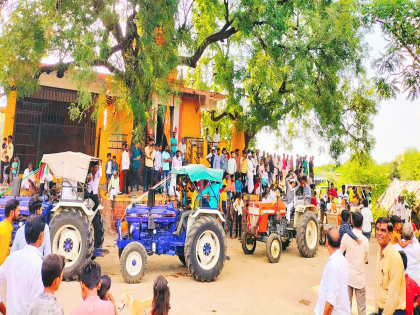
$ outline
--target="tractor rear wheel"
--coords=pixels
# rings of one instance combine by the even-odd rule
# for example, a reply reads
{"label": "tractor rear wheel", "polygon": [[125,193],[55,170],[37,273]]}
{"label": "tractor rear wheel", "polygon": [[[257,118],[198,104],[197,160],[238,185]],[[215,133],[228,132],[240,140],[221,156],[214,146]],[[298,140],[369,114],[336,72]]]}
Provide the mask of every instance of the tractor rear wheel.
{"label": "tractor rear wheel", "polygon": [[268,259],[271,263],[277,263],[279,260],[281,255],[282,249],[281,240],[278,234],[271,234],[268,238],[266,245],[266,252]]}
{"label": "tractor rear wheel", "polygon": [[138,242],[134,241],[126,246],[122,252],[120,262],[120,267],[122,275],[126,283],[139,283],[144,275],[147,267],[147,254],[146,250],[142,244]]}
{"label": "tractor rear wheel", "polygon": [[297,246],[299,251],[302,256],[307,258],[311,258],[315,256],[318,248],[319,235],[319,231],[318,222],[316,215],[311,211],[306,211],[300,218],[297,227],[296,240],[297,238]]}
{"label": "tractor rear wheel", "polygon": [[91,259],[94,243],[93,234],[87,216],[80,211],[73,209],[64,209],[52,218],[50,225],[51,243],[52,253],[64,256],[65,262],[65,266],[63,272],[63,280],[74,280],[78,279],[80,270],[87,260]]}
{"label": "tractor rear wheel", "polygon": [[203,216],[196,220],[188,233],[185,243],[185,250],[184,248],[187,268],[195,280],[203,282],[207,282],[214,281],[222,271],[225,261],[227,244],[225,232],[223,231],[222,226],[215,218],[208,216]]}
{"label": "tractor rear wheel", "polygon": [[[94,232],[94,248],[102,248],[102,247],[104,240],[104,223],[99,209],[97,212],[94,217],[91,224],[92,224]],[[93,260],[97,257],[93,255],[91,260]]]}
{"label": "tractor rear wheel", "polygon": [[242,248],[245,254],[249,255],[253,254],[256,248],[256,240],[255,238],[253,239],[251,234],[248,234],[244,232],[242,235],[241,244],[242,242]]}

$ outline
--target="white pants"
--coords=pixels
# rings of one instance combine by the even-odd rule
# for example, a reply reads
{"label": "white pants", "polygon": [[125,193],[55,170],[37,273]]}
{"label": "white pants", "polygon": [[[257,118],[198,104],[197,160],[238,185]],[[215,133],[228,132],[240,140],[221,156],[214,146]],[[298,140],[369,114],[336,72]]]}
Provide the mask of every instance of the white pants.
{"label": "white pants", "polygon": [[290,213],[293,207],[294,207],[294,203],[293,202],[286,205],[286,220],[289,221],[290,221]]}
{"label": "white pants", "polygon": [[113,189],[115,188],[111,189],[110,194],[110,200],[112,201],[114,200],[114,196],[118,195],[120,193],[119,189]]}
{"label": "white pants", "polygon": [[249,176],[247,176],[248,181],[247,186],[248,184],[248,192],[250,195],[253,191],[254,190],[253,175]]}

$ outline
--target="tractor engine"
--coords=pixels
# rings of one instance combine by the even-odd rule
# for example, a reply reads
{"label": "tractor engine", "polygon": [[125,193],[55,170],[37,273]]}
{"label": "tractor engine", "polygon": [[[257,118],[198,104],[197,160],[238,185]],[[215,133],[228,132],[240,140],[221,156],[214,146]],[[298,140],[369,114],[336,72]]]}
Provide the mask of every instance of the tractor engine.
{"label": "tractor engine", "polygon": [[267,233],[268,237],[271,234],[276,234],[280,236],[284,236],[286,227],[287,225],[287,221],[284,215],[282,219],[281,220],[279,212],[277,212],[273,215],[270,215],[268,219],[267,226]]}

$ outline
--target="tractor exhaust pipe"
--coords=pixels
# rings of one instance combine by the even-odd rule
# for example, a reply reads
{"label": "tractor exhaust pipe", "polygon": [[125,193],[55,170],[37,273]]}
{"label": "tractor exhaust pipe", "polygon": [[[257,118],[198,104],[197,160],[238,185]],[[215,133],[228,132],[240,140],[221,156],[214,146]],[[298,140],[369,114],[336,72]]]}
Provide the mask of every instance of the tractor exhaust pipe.
{"label": "tractor exhaust pipe", "polygon": [[150,188],[148,191],[148,197],[147,206],[149,207],[148,224],[148,228],[149,230],[153,230],[155,229],[155,225],[152,213],[152,209],[155,205],[155,190],[154,188]]}

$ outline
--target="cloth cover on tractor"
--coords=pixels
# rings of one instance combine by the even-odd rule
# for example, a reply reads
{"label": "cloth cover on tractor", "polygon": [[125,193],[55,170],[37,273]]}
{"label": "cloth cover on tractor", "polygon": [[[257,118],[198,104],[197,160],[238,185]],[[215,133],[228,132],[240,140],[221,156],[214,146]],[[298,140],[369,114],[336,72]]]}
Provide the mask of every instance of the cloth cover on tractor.
{"label": "cloth cover on tractor", "polygon": [[392,213],[395,199],[400,195],[402,195],[403,191],[406,190],[409,192],[414,192],[417,199],[420,199],[420,181],[402,181],[398,179],[394,179],[388,186],[384,193],[382,195],[377,201],[378,207],[384,207],[387,211]]}
{"label": "cloth cover on tractor", "polygon": [[191,165],[179,167],[173,167],[170,173],[177,175],[188,175],[192,182],[193,181],[206,180],[210,180],[216,182],[222,182],[223,178],[223,170],[219,169],[215,169],[207,168],[201,164],[191,164]]}

